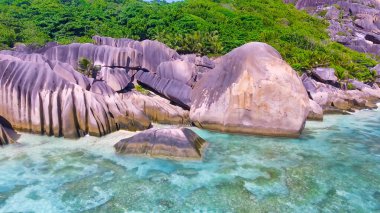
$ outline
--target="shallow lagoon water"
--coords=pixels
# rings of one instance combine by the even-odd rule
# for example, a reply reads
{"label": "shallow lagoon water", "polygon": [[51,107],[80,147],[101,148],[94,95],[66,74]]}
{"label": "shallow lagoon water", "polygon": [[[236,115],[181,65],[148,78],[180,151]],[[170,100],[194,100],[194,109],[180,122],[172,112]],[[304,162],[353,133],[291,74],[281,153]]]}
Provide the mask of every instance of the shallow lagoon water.
{"label": "shallow lagoon water", "polygon": [[184,162],[167,160],[120,156],[114,153],[113,145],[118,141],[135,133],[121,131],[102,138],[86,137],[76,141],[24,134],[17,145],[11,145],[0,149],[0,212],[380,212],[380,110],[375,111],[362,111],[349,116],[338,115],[326,116],[324,122],[308,122],[303,135],[298,139],[290,139],[222,134],[193,128],[197,133],[211,143],[203,161]]}

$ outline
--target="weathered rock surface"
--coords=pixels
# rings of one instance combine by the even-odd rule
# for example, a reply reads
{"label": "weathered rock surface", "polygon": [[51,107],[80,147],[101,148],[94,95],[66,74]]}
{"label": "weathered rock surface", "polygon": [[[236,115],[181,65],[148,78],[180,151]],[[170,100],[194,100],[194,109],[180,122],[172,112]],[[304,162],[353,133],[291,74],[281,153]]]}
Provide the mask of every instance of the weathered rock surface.
{"label": "weathered rock surface", "polygon": [[375,79],[376,77],[375,82],[376,84],[380,85],[380,64],[379,64],[373,68],[373,69],[371,70],[375,72]]}
{"label": "weathered rock surface", "polygon": [[374,103],[378,101],[380,96],[380,90],[369,86],[360,82],[353,80],[350,82],[354,82],[358,89],[352,90],[343,90],[328,84],[321,83],[304,74],[301,78],[306,89],[311,99],[317,103],[322,108],[325,113],[335,113],[339,112],[343,113],[346,111],[352,111],[357,109],[372,108],[377,107]]}
{"label": "weathered rock surface", "polygon": [[[28,54],[23,52],[20,52],[5,50],[1,51],[0,50],[0,55],[5,55],[12,56],[19,59],[23,61],[27,61],[41,64],[45,64],[47,62],[47,58],[46,58],[42,55],[41,54],[33,53]],[[6,59],[8,58],[3,58]],[[14,61],[14,58],[13,59]]]}
{"label": "weathered rock surface", "polygon": [[105,81],[114,91],[120,91],[124,89],[128,86],[131,81],[131,77],[128,75],[128,71],[130,71],[126,68],[115,68],[103,67],[100,71],[98,75],[98,78]]}
{"label": "weathered rock surface", "polygon": [[144,131],[130,138],[124,139],[114,145],[117,152],[123,154],[140,155],[144,155],[152,157],[159,157],[179,159],[201,159],[204,151],[208,143],[191,130],[184,128],[178,129],[152,129]]}
{"label": "weathered rock surface", "polygon": [[15,143],[19,137],[19,136],[14,130],[12,126],[6,119],[1,116],[0,117],[0,146]]}
{"label": "weathered rock surface", "polygon": [[91,86],[92,81],[82,74],[76,71],[71,65],[64,63],[56,61],[48,61],[48,63],[51,69],[60,77],[70,82],[71,83],[76,84],[83,88],[84,89],[88,90]]}
{"label": "weathered rock surface", "polygon": [[315,120],[322,121],[323,119],[323,111],[322,107],[315,102],[316,101],[310,100],[309,99],[310,103],[310,107],[309,112],[307,119],[310,120]]}
{"label": "weathered rock surface", "polygon": [[152,96],[144,95],[140,93],[132,91],[121,95],[125,102],[130,102],[134,105],[139,109],[140,109],[148,116],[151,121],[163,124],[190,124],[189,117],[189,111],[185,110],[180,107],[170,104],[170,101],[161,97],[156,95]]}
{"label": "weathered rock surface", "polygon": [[197,126],[201,128],[226,132],[284,136],[298,136],[304,128],[305,121],[309,112],[309,99],[305,89],[301,81],[295,72],[287,63],[283,61],[280,55],[275,49],[264,43],[249,43],[234,50],[221,58],[215,69],[208,72],[203,77],[195,86],[192,92],[192,103],[190,113],[190,119]]}
{"label": "weathered rock surface", "polygon": [[53,61],[49,60],[41,54],[34,53],[30,53],[10,51],[0,51],[0,60],[24,61],[40,64],[40,66],[44,66],[51,69],[58,75],[62,78],[70,82],[78,85],[85,89],[88,89],[91,83],[89,79],[82,74],[76,71],[70,64],[64,63],[57,61]]}
{"label": "weathered rock surface", "polygon": [[78,67],[78,63],[81,58],[85,58],[88,59],[94,63],[94,65],[98,65],[102,67],[107,67],[136,68],[142,66],[142,53],[136,49],[130,48],[129,47],[121,48],[113,47],[104,45],[82,44],[78,44],[74,43],[74,44],[65,45],[61,46],[55,46],[47,50],[44,54],[46,58],[52,61],[58,61],[69,64],[75,69],[79,68]]}
{"label": "weathered rock surface", "polygon": [[139,71],[136,75],[136,79],[142,84],[146,86],[163,95],[177,104],[185,108],[189,108],[191,103],[190,97],[191,95],[192,85],[195,81],[196,74],[195,65],[184,61],[176,60],[161,63],[157,69],[157,73]]}
{"label": "weathered rock surface", "polygon": [[133,130],[139,130],[148,128],[150,124],[149,120],[136,120],[133,114],[124,107],[122,101],[118,102],[116,98],[93,93],[85,90],[76,84],[70,82],[63,78],[47,66],[42,65],[38,63],[22,61],[0,60],[0,114],[13,125],[16,130],[49,135],[62,136],[69,138],[74,138],[88,134],[97,136],[101,136],[121,128]]}
{"label": "weathered rock surface", "polygon": [[178,53],[160,42],[147,40],[140,42],[127,39],[115,39],[104,37],[95,36],[94,39],[95,43],[99,45],[109,45],[115,47],[123,47],[134,48],[142,52],[142,70],[138,72],[135,76],[138,82],[165,97],[180,106],[186,109],[190,108],[191,101],[190,99],[192,87],[196,81],[200,79],[202,75],[215,67],[215,63],[205,56],[199,57],[193,54],[180,56]]}
{"label": "weathered rock surface", "polygon": [[365,88],[365,87],[370,88],[372,87],[362,82],[356,80],[350,79],[349,82],[350,83],[356,88],[354,89],[358,89],[361,90]]}
{"label": "weathered rock surface", "polygon": [[335,75],[335,70],[332,68],[324,68],[320,67],[311,70],[312,75],[321,82],[326,83],[332,84],[336,84],[338,80],[338,79]]}
{"label": "weathered rock surface", "polygon": [[145,40],[141,42],[128,39],[115,39],[107,37],[94,36],[93,39],[97,45],[105,45],[114,47],[118,47],[122,49],[125,48],[131,48],[141,52],[142,56],[141,60],[141,67],[154,73],[156,72],[159,65],[163,62],[179,59],[180,56],[175,50],[171,49],[164,44],[157,41]]}
{"label": "weathered rock surface", "polygon": [[313,15],[320,16],[321,14],[325,14],[323,18],[329,21],[330,25],[328,30],[331,38],[336,41],[345,45],[357,51],[379,55],[380,55],[380,41],[379,37],[380,33],[380,2],[377,0],[330,0],[283,0],[287,3],[294,3],[297,8],[306,10]]}

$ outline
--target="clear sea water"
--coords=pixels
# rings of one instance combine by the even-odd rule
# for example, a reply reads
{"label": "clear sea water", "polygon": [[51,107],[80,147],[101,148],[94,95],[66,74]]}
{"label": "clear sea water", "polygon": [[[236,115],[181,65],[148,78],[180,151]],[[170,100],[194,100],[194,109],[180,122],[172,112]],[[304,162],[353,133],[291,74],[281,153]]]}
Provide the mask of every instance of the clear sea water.
{"label": "clear sea water", "polygon": [[74,141],[33,135],[23,134],[19,144],[0,148],[0,212],[234,212],[380,212],[380,110],[375,111],[363,111],[347,116],[336,115],[325,117],[325,122],[308,122],[302,137],[298,139],[290,139],[234,135],[215,133],[197,129],[194,130],[211,143],[203,161],[182,162],[159,159],[119,156],[114,153],[113,144],[125,137],[130,136],[135,133],[121,131],[102,138],[87,137]]}

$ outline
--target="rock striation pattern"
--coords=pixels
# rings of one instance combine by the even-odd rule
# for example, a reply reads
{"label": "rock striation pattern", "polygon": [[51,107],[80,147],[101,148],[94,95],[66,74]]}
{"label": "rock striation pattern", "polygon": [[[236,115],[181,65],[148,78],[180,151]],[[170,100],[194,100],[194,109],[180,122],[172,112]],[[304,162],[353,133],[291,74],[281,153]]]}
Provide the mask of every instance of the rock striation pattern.
{"label": "rock striation pattern", "polygon": [[191,104],[191,94],[192,88],[195,82],[200,79],[202,75],[215,67],[215,63],[205,56],[201,57],[197,57],[196,55],[185,55],[181,56],[173,50],[160,42],[147,40],[140,42],[127,39],[117,39],[95,36],[93,39],[97,45],[109,45],[113,47],[132,47],[142,52],[142,69],[135,76],[136,80],[141,84],[160,94],[185,109],[189,109]]}
{"label": "rock striation pattern", "polygon": [[298,136],[304,128],[305,121],[309,112],[309,99],[300,79],[293,69],[284,61],[276,50],[267,44],[254,42],[235,49],[221,58],[215,69],[205,74],[200,81],[196,84],[192,93],[192,101],[190,113],[190,119],[196,126],[207,129],[227,132],[282,136]]}
{"label": "rock striation pattern", "polygon": [[121,128],[133,130],[147,129],[150,125],[149,119],[145,119],[136,120],[133,114],[131,113],[115,98],[98,94],[85,90],[80,86],[70,82],[56,74],[53,70],[46,66],[33,62],[13,60],[0,60],[0,114],[13,125],[16,130],[48,135],[61,136],[69,138],[74,138],[88,134],[97,136],[101,136]]}
{"label": "rock striation pattern", "polygon": [[66,45],[60,46],[55,46],[45,51],[43,55],[48,59],[52,61],[58,61],[69,64],[75,69],[79,68],[78,67],[78,62],[81,58],[85,58],[89,60],[95,64],[93,65],[98,65],[102,67],[116,67],[127,68],[125,67],[133,68],[142,67],[142,53],[136,49],[130,48],[129,47],[121,48],[113,47],[104,45],[84,44],[79,44],[75,43],[73,44]]}
{"label": "rock striation pattern", "polygon": [[189,129],[185,128],[181,128],[179,129],[152,129],[144,131],[130,138],[124,139],[114,145],[117,152],[122,154],[139,155],[143,155],[151,157],[158,157],[180,159],[193,159],[197,160],[201,159],[204,151],[208,144],[205,140],[198,136],[196,133]]}
{"label": "rock striation pattern", "polygon": [[[73,138],[89,135],[100,136],[120,129],[137,130],[144,130],[151,127],[151,122],[187,125],[192,123],[201,128],[226,132],[283,136],[298,136],[304,127],[305,119],[323,120],[323,113],[351,111],[357,109],[376,107],[375,103],[380,97],[380,90],[377,84],[362,83],[353,79],[342,83],[330,68],[315,68],[300,79],[290,66],[283,61],[279,53],[268,45],[261,43],[250,43],[236,49],[226,55],[214,60],[192,54],[180,56],[176,51],[157,41],[136,41],[129,39],[117,39],[95,36],[93,44],[73,44],[67,45],[49,44],[39,50],[20,45],[13,51],[0,51],[0,115],[17,130],[35,133]],[[91,66],[98,68],[91,78],[77,71],[81,58],[89,59]],[[152,91],[146,94],[135,87],[137,83]],[[373,70],[380,83],[380,69],[377,65]],[[9,143],[10,133],[3,131],[1,137],[6,137]],[[352,90],[344,90],[339,87],[350,84]]]}

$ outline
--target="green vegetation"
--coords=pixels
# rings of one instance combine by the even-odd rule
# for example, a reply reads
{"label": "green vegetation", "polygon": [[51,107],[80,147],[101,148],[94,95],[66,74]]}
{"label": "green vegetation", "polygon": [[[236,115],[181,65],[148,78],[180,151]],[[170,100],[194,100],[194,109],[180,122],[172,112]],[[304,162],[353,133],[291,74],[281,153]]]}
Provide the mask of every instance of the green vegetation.
{"label": "green vegetation", "polygon": [[92,35],[98,35],[116,37],[126,37],[139,40],[150,39],[156,39],[163,42],[182,53],[187,53],[191,52],[210,55],[221,55],[248,42],[257,41],[265,42],[277,49],[288,63],[299,72],[303,72],[313,67],[322,66],[331,66],[338,69],[347,71],[348,77],[354,77],[361,80],[373,80],[373,74],[368,68],[374,66],[377,62],[368,55],[358,53],[330,40],[326,31],[327,23],[298,10],[292,5],[285,4],[280,0],[187,0],[170,4],[166,3],[149,3],[139,0],[0,0],[0,48],[11,48],[16,42],[42,44],[48,41],[57,41],[62,44],[73,42],[91,42]]}
{"label": "green vegetation", "polygon": [[100,72],[101,67],[99,66],[95,66],[93,62],[90,60],[86,58],[80,58],[80,60],[78,62],[78,71],[87,76],[94,78],[95,78],[99,70]]}
{"label": "green vegetation", "polygon": [[352,83],[348,83],[347,86],[347,90],[355,90],[356,88]]}
{"label": "green vegetation", "polygon": [[148,95],[149,94],[149,90],[147,90],[140,85],[139,84],[135,85],[136,92],[137,91],[145,95]]}

